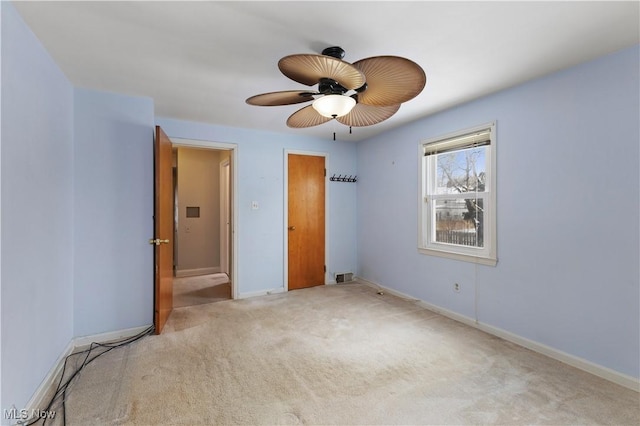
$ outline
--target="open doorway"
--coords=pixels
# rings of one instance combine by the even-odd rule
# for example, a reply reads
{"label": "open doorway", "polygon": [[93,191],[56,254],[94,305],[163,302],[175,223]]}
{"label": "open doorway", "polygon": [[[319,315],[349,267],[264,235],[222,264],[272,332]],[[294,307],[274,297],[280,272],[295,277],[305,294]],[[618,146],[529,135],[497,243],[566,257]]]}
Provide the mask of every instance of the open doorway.
{"label": "open doorway", "polygon": [[232,228],[233,224],[232,217],[233,196],[232,183],[233,148],[225,148],[189,146],[173,143],[174,206],[174,267],[173,304],[174,308],[217,302],[234,298],[233,268],[231,264],[233,248]]}

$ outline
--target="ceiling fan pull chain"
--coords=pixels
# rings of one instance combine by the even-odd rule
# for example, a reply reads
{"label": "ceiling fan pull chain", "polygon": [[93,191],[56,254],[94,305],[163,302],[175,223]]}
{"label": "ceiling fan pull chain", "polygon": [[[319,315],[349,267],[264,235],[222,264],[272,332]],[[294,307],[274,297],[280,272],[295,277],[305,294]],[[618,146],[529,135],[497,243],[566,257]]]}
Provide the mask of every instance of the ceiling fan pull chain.
{"label": "ceiling fan pull chain", "polygon": [[333,129],[333,139],[335,142],[336,138],[336,118],[335,116],[332,120],[333,124],[332,123]]}
{"label": "ceiling fan pull chain", "polygon": [[349,126],[349,134],[352,134],[352,126]]}

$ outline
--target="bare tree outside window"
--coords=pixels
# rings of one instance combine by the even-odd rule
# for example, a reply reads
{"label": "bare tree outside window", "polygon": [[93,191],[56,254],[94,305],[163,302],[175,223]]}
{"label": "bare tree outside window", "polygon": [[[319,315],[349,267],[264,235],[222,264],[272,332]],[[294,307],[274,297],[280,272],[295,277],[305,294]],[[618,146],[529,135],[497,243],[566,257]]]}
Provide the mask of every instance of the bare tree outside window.
{"label": "bare tree outside window", "polygon": [[484,216],[483,199],[476,197],[467,197],[471,194],[485,192],[486,180],[485,162],[486,152],[486,146],[463,149],[456,151],[438,154],[436,159],[437,171],[436,194],[445,195],[464,194],[464,197],[443,198],[436,201],[436,241],[444,243],[455,244],[478,247],[483,247],[484,235]]}

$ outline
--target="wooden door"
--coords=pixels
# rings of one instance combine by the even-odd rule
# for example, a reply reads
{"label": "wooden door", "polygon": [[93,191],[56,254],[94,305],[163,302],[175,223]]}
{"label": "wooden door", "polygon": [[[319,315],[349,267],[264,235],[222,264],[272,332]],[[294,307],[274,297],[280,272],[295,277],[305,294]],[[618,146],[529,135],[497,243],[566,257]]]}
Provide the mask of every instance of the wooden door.
{"label": "wooden door", "polygon": [[154,220],[155,230],[155,238],[149,242],[155,245],[155,254],[154,321],[156,335],[160,334],[172,310],[173,304],[173,243],[172,239],[174,235],[173,228],[173,184],[172,161],[172,145],[170,140],[160,127],[156,125],[156,134],[154,146],[155,176]]}
{"label": "wooden door", "polygon": [[325,270],[325,157],[319,156],[288,154],[288,290],[324,285]]}

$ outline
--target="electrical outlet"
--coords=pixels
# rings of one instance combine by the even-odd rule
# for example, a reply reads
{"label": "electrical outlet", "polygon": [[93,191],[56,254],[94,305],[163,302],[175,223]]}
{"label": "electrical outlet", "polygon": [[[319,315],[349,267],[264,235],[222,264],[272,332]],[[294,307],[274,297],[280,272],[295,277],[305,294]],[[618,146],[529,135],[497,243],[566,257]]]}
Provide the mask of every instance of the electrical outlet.
{"label": "electrical outlet", "polygon": [[460,287],[461,287],[459,283],[454,283],[453,288],[454,292],[460,292]]}

